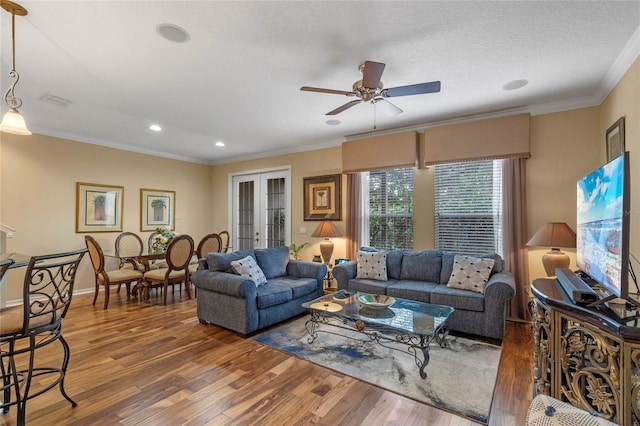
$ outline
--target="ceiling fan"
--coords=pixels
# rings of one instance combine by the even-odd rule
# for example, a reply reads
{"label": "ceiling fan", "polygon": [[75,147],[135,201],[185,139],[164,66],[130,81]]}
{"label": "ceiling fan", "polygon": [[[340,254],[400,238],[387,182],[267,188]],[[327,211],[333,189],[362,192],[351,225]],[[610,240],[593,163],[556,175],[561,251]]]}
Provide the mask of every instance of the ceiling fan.
{"label": "ceiling fan", "polygon": [[363,75],[362,79],[355,82],[352,87],[352,91],[345,91],[304,86],[299,90],[306,91],[344,95],[349,97],[354,96],[358,98],[347,103],[325,114],[328,115],[336,115],[362,102],[372,102],[374,105],[381,101],[385,102],[389,108],[388,111],[393,115],[404,112],[400,108],[388,101],[386,98],[439,92],[441,87],[440,81],[435,81],[424,83],[402,86],[391,88],[384,88],[381,78],[386,64],[370,61],[365,61],[359,68]]}

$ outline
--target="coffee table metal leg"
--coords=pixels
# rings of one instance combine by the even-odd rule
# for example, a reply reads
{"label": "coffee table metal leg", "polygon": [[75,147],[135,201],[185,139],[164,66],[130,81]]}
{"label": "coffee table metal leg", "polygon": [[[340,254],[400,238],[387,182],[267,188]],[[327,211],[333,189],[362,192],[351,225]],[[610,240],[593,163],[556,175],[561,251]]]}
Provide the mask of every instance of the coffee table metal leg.
{"label": "coffee table metal leg", "polygon": [[421,348],[423,355],[423,361],[421,366],[420,364],[419,372],[420,376],[422,379],[426,379],[427,375],[428,374],[424,371],[430,359],[429,350],[428,344],[427,346]]}

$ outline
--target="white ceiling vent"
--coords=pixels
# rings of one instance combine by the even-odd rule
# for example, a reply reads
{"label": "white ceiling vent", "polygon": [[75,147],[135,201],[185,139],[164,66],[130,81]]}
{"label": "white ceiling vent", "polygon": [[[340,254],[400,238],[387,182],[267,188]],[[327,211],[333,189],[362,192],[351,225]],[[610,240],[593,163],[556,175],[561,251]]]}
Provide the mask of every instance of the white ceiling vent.
{"label": "white ceiling vent", "polygon": [[39,99],[44,102],[59,106],[64,107],[68,106],[72,101],[58,96],[47,93],[43,94]]}

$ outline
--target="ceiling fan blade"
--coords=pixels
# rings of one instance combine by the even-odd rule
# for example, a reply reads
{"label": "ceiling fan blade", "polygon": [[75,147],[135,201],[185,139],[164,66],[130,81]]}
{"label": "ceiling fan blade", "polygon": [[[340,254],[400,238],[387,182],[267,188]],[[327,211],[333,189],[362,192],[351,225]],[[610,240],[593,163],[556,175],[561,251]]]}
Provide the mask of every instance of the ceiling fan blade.
{"label": "ceiling fan blade", "polygon": [[336,115],[362,102],[362,101],[358,99],[359,100],[354,100],[347,103],[325,114],[326,115]]}
{"label": "ceiling fan blade", "polygon": [[323,93],[336,94],[350,96],[355,96],[355,93],[347,91],[338,90],[330,89],[319,88],[304,86],[299,89],[303,91],[318,92]]}
{"label": "ceiling fan blade", "polygon": [[383,102],[378,105],[380,105],[382,110],[389,116],[394,116],[399,114],[403,112],[403,110],[387,100],[383,98],[377,98],[375,102],[378,103],[381,101]]}
{"label": "ceiling fan blade", "polygon": [[364,64],[362,85],[367,88],[373,89],[377,88],[379,84],[385,67],[385,63],[380,63],[369,61],[365,61]]}
{"label": "ceiling fan blade", "polygon": [[413,95],[419,94],[434,93],[439,92],[441,88],[441,81],[434,81],[432,82],[417,84],[385,89],[382,92],[382,96],[387,97],[393,97]]}

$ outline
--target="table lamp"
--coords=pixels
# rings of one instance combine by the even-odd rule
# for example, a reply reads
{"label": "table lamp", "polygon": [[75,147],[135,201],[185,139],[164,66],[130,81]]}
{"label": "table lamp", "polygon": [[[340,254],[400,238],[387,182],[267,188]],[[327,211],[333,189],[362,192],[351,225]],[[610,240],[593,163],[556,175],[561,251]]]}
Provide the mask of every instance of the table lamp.
{"label": "table lamp", "polygon": [[343,235],[331,221],[323,220],[314,231],[311,235],[311,237],[323,237],[324,239],[320,244],[320,249],[323,260],[325,264],[330,264],[332,253],[333,253],[334,245],[328,238],[339,237]]}
{"label": "table lamp", "polygon": [[526,244],[528,246],[542,246],[551,247],[550,251],[543,255],[542,262],[548,277],[555,276],[555,268],[568,268],[570,264],[570,260],[569,256],[560,250],[559,247],[572,248],[576,248],[576,234],[566,223],[560,222],[549,222],[540,228]]}

